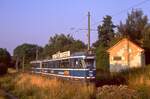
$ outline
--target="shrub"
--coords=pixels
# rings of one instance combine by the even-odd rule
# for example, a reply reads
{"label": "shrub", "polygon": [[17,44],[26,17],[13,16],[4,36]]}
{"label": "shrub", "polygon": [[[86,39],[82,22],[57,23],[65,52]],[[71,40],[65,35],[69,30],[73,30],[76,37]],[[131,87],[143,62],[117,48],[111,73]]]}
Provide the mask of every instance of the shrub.
{"label": "shrub", "polygon": [[150,97],[150,86],[144,85],[139,85],[141,86],[137,86],[137,90],[139,94],[141,99],[149,99]]}
{"label": "shrub", "polygon": [[137,91],[132,89],[128,88],[128,86],[124,85],[117,86],[113,85],[110,86],[106,85],[102,87],[100,87],[98,88],[96,97],[98,98],[96,99],[139,99],[139,95]]}
{"label": "shrub", "polygon": [[6,67],[8,66],[3,63],[0,63],[0,75],[3,75],[7,73],[7,69],[9,68]]}
{"label": "shrub", "polygon": [[98,77],[97,77],[96,81],[96,85],[97,87],[105,85],[114,85],[127,84],[128,83],[126,78],[124,76],[120,75],[111,75],[107,74],[106,76],[106,74]]}
{"label": "shrub", "polygon": [[109,69],[109,56],[107,52],[106,53],[107,48],[108,47],[106,47],[101,44],[96,50],[96,65],[97,69],[100,69],[104,71],[108,71]]}
{"label": "shrub", "polygon": [[11,56],[7,50],[2,48],[0,48],[0,63],[5,63],[3,64],[9,65],[11,61]]}

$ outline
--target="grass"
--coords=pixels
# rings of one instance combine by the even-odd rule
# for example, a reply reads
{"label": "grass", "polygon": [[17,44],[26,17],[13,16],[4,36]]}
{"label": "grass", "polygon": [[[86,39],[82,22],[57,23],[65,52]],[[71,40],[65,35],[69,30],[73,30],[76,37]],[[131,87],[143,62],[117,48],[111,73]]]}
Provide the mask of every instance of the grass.
{"label": "grass", "polygon": [[[138,99],[150,99],[150,65],[149,65],[142,68],[136,68],[123,71],[119,73],[112,73],[114,74],[106,73],[106,72],[101,74],[99,73],[97,78],[98,82],[97,86],[100,87],[104,85],[127,85],[129,89],[131,89],[135,90],[138,94]],[[106,97],[111,94],[110,93],[106,91],[106,95],[102,94],[101,95],[107,96]],[[115,91],[116,90],[111,91],[114,93]],[[110,90],[109,88],[106,90]],[[106,98],[102,97],[105,99],[108,99]],[[120,92],[119,90],[118,92]],[[115,95],[117,95],[116,93]],[[99,97],[101,97],[100,95]],[[117,91],[117,88],[116,89]]]}
{"label": "grass", "polygon": [[150,65],[147,66],[143,68],[131,69],[132,70],[123,71],[120,75],[124,76],[128,82],[128,86],[133,89],[137,90],[140,96],[140,99],[150,99]]}
{"label": "grass", "polygon": [[3,91],[1,89],[0,92],[0,99],[7,99],[6,96],[5,96]]}
{"label": "grass", "polygon": [[[98,79],[97,78],[98,84],[101,86],[97,86],[97,88],[92,84],[88,85],[82,82],[78,83],[79,82],[73,82],[61,80],[54,78],[49,78],[38,75],[31,74],[25,73],[16,73],[14,72],[10,74],[0,77],[0,88],[4,89],[9,92],[16,96],[20,99],[91,99],[95,98],[100,99],[110,99],[108,98],[115,99],[150,99],[150,65],[143,68],[139,68],[127,70],[120,73],[114,74],[107,73],[105,72],[100,72],[102,73]],[[0,94],[1,97],[5,96],[2,94]]]}
{"label": "grass", "polygon": [[94,97],[94,86],[91,84],[88,85],[84,83],[72,83],[67,81],[63,81],[56,79],[48,79],[48,78],[36,75],[33,75],[25,73],[20,73],[22,74],[7,75],[1,78],[0,77],[1,88],[2,88],[10,92],[21,99],[90,99]]}

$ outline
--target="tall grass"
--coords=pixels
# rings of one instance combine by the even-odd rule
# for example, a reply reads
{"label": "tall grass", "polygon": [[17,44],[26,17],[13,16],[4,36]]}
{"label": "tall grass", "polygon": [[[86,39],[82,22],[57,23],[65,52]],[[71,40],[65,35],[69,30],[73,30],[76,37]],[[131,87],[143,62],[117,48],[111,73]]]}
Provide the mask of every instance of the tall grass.
{"label": "tall grass", "polygon": [[[101,76],[98,80],[99,85],[101,86],[105,84],[108,84],[102,87],[95,88],[93,84],[88,85],[82,82],[78,83],[79,82],[73,82],[61,80],[54,78],[52,79],[38,75],[23,73],[9,74],[0,78],[0,87],[10,92],[16,96],[20,99],[92,99],[96,97],[98,98],[96,99],[108,99],[108,97],[111,97],[111,99],[116,99],[116,97],[120,99],[126,99],[123,97],[129,97],[132,99],[150,99],[150,65],[143,68],[139,68],[127,70],[120,73],[115,74],[111,75],[108,73],[101,73],[104,74],[99,76]],[[121,84],[125,84],[126,85],[117,86]],[[137,97],[131,97],[133,96],[131,95],[135,96]],[[111,85],[116,85],[114,86]]]}
{"label": "tall grass", "polygon": [[123,71],[117,75],[124,76],[125,77],[127,81],[129,86],[133,86],[136,87],[134,86],[145,85],[150,86],[150,65],[146,66],[142,68],[137,68],[131,69],[124,71]]}
{"label": "tall grass", "polygon": [[[130,69],[123,71],[119,73],[112,73],[114,74],[106,73],[108,74],[102,73],[105,75],[99,76],[98,77],[98,84],[96,84],[100,86],[107,85],[120,85],[120,84],[124,85],[124,84],[128,86],[129,89],[131,89],[135,90],[138,94],[138,99],[150,99],[150,65],[149,65],[147,66],[146,66],[142,68],[138,68]],[[110,90],[113,89],[108,87],[108,89],[106,89],[106,95],[105,92],[102,92],[101,96],[99,94],[98,92],[99,97],[101,97],[103,95],[106,97],[112,93],[109,92],[109,88]],[[115,93],[117,89],[116,87],[115,90],[112,90],[113,93]],[[121,96],[120,99],[122,99]],[[118,90],[117,92],[119,92]]]}
{"label": "tall grass", "polygon": [[115,74],[121,77],[125,78],[126,81],[129,88],[131,88],[137,91],[139,95],[140,99],[150,99],[150,65],[146,66],[142,68],[136,68],[123,71],[121,73]]}
{"label": "tall grass", "polygon": [[6,96],[5,96],[3,91],[1,89],[0,92],[0,99],[6,99]]}
{"label": "tall grass", "polygon": [[[3,78],[3,80],[0,80],[1,84],[1,87],[5,88],[8,90],[9,90],[15,95],[19,97],[19,99],[91,99],[93,96],[94,98],[94,86],[91,84],[88,85],[84,83],[76,83],[72,82],[72,83],[67,81],[63,81],[56,79],[49,79],[45,77],[42,77],[37,75],[33,75],[25,73],[22,73],[18,75],[17,74],[15,78],[11,78],[15,76],[8,76]],[[10,85],[14,84],[13,85],[13,86]]]}

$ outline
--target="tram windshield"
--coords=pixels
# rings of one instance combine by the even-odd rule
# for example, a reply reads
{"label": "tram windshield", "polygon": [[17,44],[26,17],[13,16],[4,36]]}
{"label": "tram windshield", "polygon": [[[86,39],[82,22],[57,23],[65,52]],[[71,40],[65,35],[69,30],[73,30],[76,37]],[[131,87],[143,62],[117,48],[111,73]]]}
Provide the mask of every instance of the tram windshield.
{"label": "tram windshield", "polygon": [[93,59],[85,59],[85,63],[87,68],[91,68],[91,69],[95,67],[94,64],[95,66],[95,60]]}
{"label": "tram windshield", "polygon": [[74,58],[70,59],[70,67],[73,68],[84,68],[83,63],[84,65],[84,63],[83,59],[79,58]]}

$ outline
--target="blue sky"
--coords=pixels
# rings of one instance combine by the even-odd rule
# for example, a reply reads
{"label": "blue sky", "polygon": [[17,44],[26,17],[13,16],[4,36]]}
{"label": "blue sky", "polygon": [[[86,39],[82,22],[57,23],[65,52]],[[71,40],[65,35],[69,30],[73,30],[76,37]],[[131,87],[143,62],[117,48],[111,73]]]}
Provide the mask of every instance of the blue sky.
{"label": "blue sky", "polygon": [[[101,19],[106,15],[113,15],[113,20],[114,24],[118,24],[120,21],[124,21],[126,19],[127,13],[131,11],[130,7],[139,3],[146,0],[0,0],[0,48],[7,48],[7,50],[11,53],[13,53],[13,49],[17,46],[24,43],[28,43],[37,44],[43,46],[48,42],[50,36],[54,36],[57,33],[63,33],[67,34],[70,33],[74,37],[83,41],[86,43],[87,41],[86,35],[87,31],[75,31],[79,28],[87,28],[87,12],[90,11],[91,13],[91,27],[92,29],[96,29],[98,24],[101,24],[98,22],[103,20]],[[147,0],[148,1],[144,3],[137,6],[132,7],[137,8],[143,10],[144,14],[150,16],[150,0]],[[94,42],[97,38],[97,33],[98,32],[95,31],[91,32],[91,41]],[[123,11],[124,12],[119,14],[117,13],[121,11]],[[70,29],[74,27],[74,30]]]}

